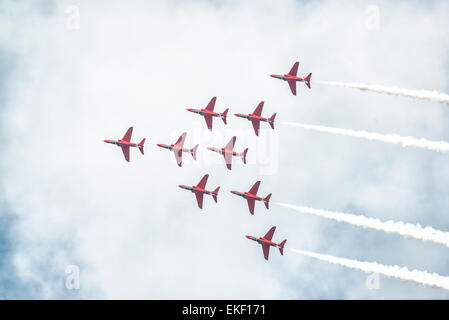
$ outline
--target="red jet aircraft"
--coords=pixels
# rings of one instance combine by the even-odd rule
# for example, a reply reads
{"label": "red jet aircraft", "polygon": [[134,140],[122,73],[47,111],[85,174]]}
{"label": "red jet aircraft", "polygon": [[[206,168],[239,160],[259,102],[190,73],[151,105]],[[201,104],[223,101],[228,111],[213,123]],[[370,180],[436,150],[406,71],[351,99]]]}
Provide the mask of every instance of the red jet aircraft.
{"label": "red jet aircraft", "polygon": [[206,185],[208,178],[209,174],[207,174],[203,176],[203,177],[200,181],[196,186],[191,186],[179,185],[180,188],[188,190],[194,193],[196,197],[199,208],[202,209],[203,203],[203,195],[205,194],[212,195],[213,199],[217,204],[217,197],[220,187],[218,187],[213,191],[209,191],[205,189],[204,189]]}
{"label": "red jet aircraft", "polygon": [[257,107],[254,111],[254,112],[247,115],[243,114],[235,114],[235,116],[247,119],[248,120],[252,123],[256,136],[260,135],[259,134],[260,124],[261,121],[269,123],[272,129],[274,129],[274,121],[276,114],[275,112],[270,118],[265,118],[261,117],[262,111],[264,104],[263,100]]}
{"label": "red jet aircraft", "polygon": [[243,152],[240,153],[233,151],[236,139],[236,136],[235,136],[231,138],[231,139],[228,143],[224,148],[218,148],[208,147],[207,149],[221,154],[224,156],[225,162],[228,169],[231,170],[232,162],[232,156],[239,156],[241,157],[244,164],[246,164],[246,156],[248,149],[247,147]]}
{"label": "red jet aircraft", "polygon": [[198,146],[198,144],[193,147],[192,149],[184,148],[183,147],[186,135],[185,131],[179,138],[175,144],[168,145],[162,144],[157,144],[157,146],[168,149],[171,151],[173,151],[176,159],[176,161],[179,167],[182,167],[182,152],[186,152],[191,154],[194,160],[196,160],[196,153]]}
{"label": "red jet aircraft", "polygon": [[254,212],[255,201],[263,201],[267,209],[269,209],[269,201],[272,194],[268,194],[265,198],[259,197],[257,195],[258,189],[261,181],[257,181],[249,191],[244,193],[237,191],[229,191],[232,193],[242,197],[246,199],[248,204],[249,210],[253,216]]}
{"label": "red jet aircraft", "polygon": [[227,108],[224,112],[220,114],[221,113],[214,112],[214,108],[216,100],[216,97],[213,97],[205,109],[198,109],[188,108],[187,110],[191,112],[199,114],[203,116],[206,122],[207,126],[209,130],[212,130],[213,118],[214,117],[220,117],[226,125],[227,123],[226,117],[229,109]]}
{"label": "red jet aircraft", "polygon": [[264,237],[261,237],[257,238],[252,236],[246,235],[246,239],[247,238],[254,241],[262,245],[262,246],[264,257],[267,261],[269,257],[269,251],[271,246],[279,248],[281,255],[283,255],[283,252],[284,246],[287,240],[282,241],[281,243],[277,244],[271,241],[272,238],[277,227],[273,226],[267,233]]}
{"label": "red jet aircraft", "polygon": [[305,82],[309,89],[311,88],[310,83],[312,73],[310,73],[305,77],[297,77],[297,74],[299,62],[295,62],[293,66],[288,74],[280,75],[273,74],[269,76],[279,79],[283,79],[281,80],[287,81],[294,96],[295,94],[296,96],[296,82]]}
{"label": "red jet aircraft", "polygon": [[134,127],[130,127],[125,134],[122,139],[118,140],[104,140],[104,142],[112,144],[114,144],[121,147],[124,156],[126,161],[130,162],[130,147],[137,147],[143,155],[144,153],[144,146],[145,138],[138,144],[137,144],[130,142],[132,134],[133,128]]}

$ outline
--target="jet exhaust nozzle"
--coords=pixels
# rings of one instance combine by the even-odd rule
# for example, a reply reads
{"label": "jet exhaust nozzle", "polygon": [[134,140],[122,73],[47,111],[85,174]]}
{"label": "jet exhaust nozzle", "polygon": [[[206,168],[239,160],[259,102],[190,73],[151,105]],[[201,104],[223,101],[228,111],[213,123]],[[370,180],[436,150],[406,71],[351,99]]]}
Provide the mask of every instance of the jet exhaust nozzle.
{"label": "jet exhaust nozzle", "polygon": [[220,115],[225,125],[227,124],[227,114],[229,110],[229,108],[228,108]]}
{"label": "jet exhaust nozzle", "polygon": [[246,164],[246,157],[248,150],[248,148],[246,148],[241,155],[243,163]]}
{"label": "jet exhaust nozzle", "polygon": [[220,190],[220,186],[218,187],[213,191],[212,196],[215,202],[217,203],[217,201],[218,191]]}
{"label": "jet exhaust nozzle", "polygon": [[143,156],[144,152],[144,144],[146,139],[144,137],[142,140],[138,145],[138,147],[140,151],[142,154]]}
{"label": "jet exhaust nozzle", "polygon": [[263,200],[265,205],[268,210],[269,208],[269,202],[272,194],[271,193],[267,195]]}
{"label": "jet exhaust nozzle", "polygon": [[196,160],[196,154],[199,144],[198,144],[194,146],[190,151],[191,154],[194,160]]}
{"label": "jet exhaust nozzle", "polygon": [[305,79],[306,85],[307,85],[310,90],[311,88],[310,82],[312,74],[313,73],[309,73],[307,77]]}
{"label": "jet exhaust nozzle", "polygon": [[269,123],[272,129],[274,129],[274,122],[276,115],[276,113],[275,113],[268,119],[269,121]]}
{"label": "jet exhaust nozzle", "polygon": [[283,251],[285,244],[287,240],[286,239],[280,243],[279,246],[279,250],[281,254],[282,255],[283,255]]}

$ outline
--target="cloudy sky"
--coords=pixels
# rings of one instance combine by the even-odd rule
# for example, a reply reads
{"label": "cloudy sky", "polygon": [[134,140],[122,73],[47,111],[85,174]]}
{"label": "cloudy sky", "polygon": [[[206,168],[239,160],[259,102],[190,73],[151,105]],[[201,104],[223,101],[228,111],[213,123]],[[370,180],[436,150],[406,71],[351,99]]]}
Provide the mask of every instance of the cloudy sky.
{"label": "cloudy sky", "polygon": [[[365,261],[408,267],[449,276],[449,260],[447,247],[305,215],[276,205],[275,201],[359,214],[384,220],[393,219],[449,231],[449,155],[435,152],[308,131],[283,125],[283,121],[298,122],[426,138],[432,140],[449,140],[449,106],[441,104],[317,84],[317,80],[359,82],[449,92],[448,76],[449,66],[449,4],[444,1],[226,1],[43,1],[23,2],[0,0],[0,139],[2,144],[0,178],[0,298],[116,298],[185,299],[189,298],[298,299],[448,299],[449,292],[380,277],[378,289],[371,290],[365,285],[369,274],[286,252],[284,256],[272,248],[269,261],[264,260],[260,246],[245,239],[245,235],[263,236],[271,226],[277,226],[274,241],[287,240],[288,247]],[[231,108],[227,126],[215,118],[213,132],[209,132],[200,116],[185,111],[186,107],[204,107],[212,96],[217,96],[216,111]],[[209,173],[208,189],[221,186],[218,205],[206,196],[203,210],[198,210],[193,194],[178,188],[178,184],[196,184],[205,173]],[[245,201],[229,193],[229,189],[247,191],[256,180],[261,180],[260,195],[273,193],[270,211],[257,202],[254,217],[249,214]],[[227,171],[220,155],[205,150],[205,146],[223,146],[235,134],[237,152],[249,146],[248,165],[235,158],[232,171]],[[173,155],[155,144],[175,142],[181,132],[187,132],[186,147],[200,144],[196,163],[185,153],[183,168],[176,167]],[[130,163],[125,162],[119,149],[102,141],[120,138],[129,126],[134,126],[133,141],[146,137],[145,156],[133,148]],[[275,131],[263,122],[261,136],[256,139],[249,122],[232,115],[251,112],[260,101],[265,101],[264,116],[277,112]],[[267,75],[288,72],[294,61],[300,61],[299,75],[312,72],[312,91],[300,84],[295,98],[286,84]],[[80,289],[70,290],[66,284],[74,269],[79,270]]]}

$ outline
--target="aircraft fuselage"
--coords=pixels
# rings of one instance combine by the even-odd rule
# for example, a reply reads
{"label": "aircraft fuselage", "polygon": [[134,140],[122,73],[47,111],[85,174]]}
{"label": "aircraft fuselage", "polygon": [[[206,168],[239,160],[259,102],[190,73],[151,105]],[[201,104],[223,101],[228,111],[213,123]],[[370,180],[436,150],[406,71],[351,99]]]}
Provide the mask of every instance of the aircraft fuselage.
{"label": "aircraft fuselage", "polygon": [[247,114],[249,115],[244,114],[240,114],[238,113],[234,115],[238,117],[244,118],[250,121],[253,119],[260,120],[258,121],[265,122],[269,122],[269,120],[270,119],[266,118],[252,114]]}
{"label": "aircraft fuselage", "polygon": [[137,147],[138,145],[134,143],[122,140],[104,140],[104,142],[111,144],[113,144],[119,146],[125,145],[132,147]]}
{"label": "aircraft fuselage", "polygon": [[219,153],[222,155],[227,154],[232,154],[233,156],[237,156],[241,155],[237,152],[225,149],[226,148],[219,148],[207,147],[208,150]]}
{"label": "aircraft fuselage", "polygon": [[251,240],[255,241],[260,244],[266,244],[271,246],[280,248],[281,247],[280,244],[275,243],[266,239],[262,237],[257,238],[257,237],[246,235],[246,238]]}
{"label": "aircraft fuselage", "polygon": [[257,201],[261,201],[264,199],[258,196],[247,192],[243,192],[235,191],[231,190],[230,192],[234,194],[242,197],[246,199],[253,199]]}
{"label": "aircraft fuselage", "polygon": [[305,81],[305,77],[299,77],[286,74],[284,75],[280,75],[272,74],[271,77],[279,79],[286,81],[299,81],[297,82]]}
{"label": "aircraft fuselage", "polygon": [[179,185],[180,188],[191,191],[191,192],[195,193],[212,194],[212,191],[207,190],[194,186]]}
{"label": "aircraft fuselage", "polygon": [[176,151],[181,150],[183,152],[191,153],[191,150],[187,148],[180,148],[172,144],[172,145],[161,144],[157,144],[157,146],[176,152]]}
{"label": "aircraft fuselage", "polygon": [[204,109],[200,109],[188,108],[187,110],[191,112],[199,114],[203,116],[205,115],[209,115],[213,117],[221,117],[221,115],[220,114],[213,111],[208,110]]}

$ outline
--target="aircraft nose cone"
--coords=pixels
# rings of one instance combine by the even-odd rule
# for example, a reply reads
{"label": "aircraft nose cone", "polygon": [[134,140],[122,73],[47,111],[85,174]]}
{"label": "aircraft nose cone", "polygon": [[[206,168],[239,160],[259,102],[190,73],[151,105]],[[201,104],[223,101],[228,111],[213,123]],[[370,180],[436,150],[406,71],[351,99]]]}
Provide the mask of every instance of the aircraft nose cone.
{"label": "aircraft nose cone", "polygon": [[248,235],[244,236],[248,239],[250,239],[252,238]]}

